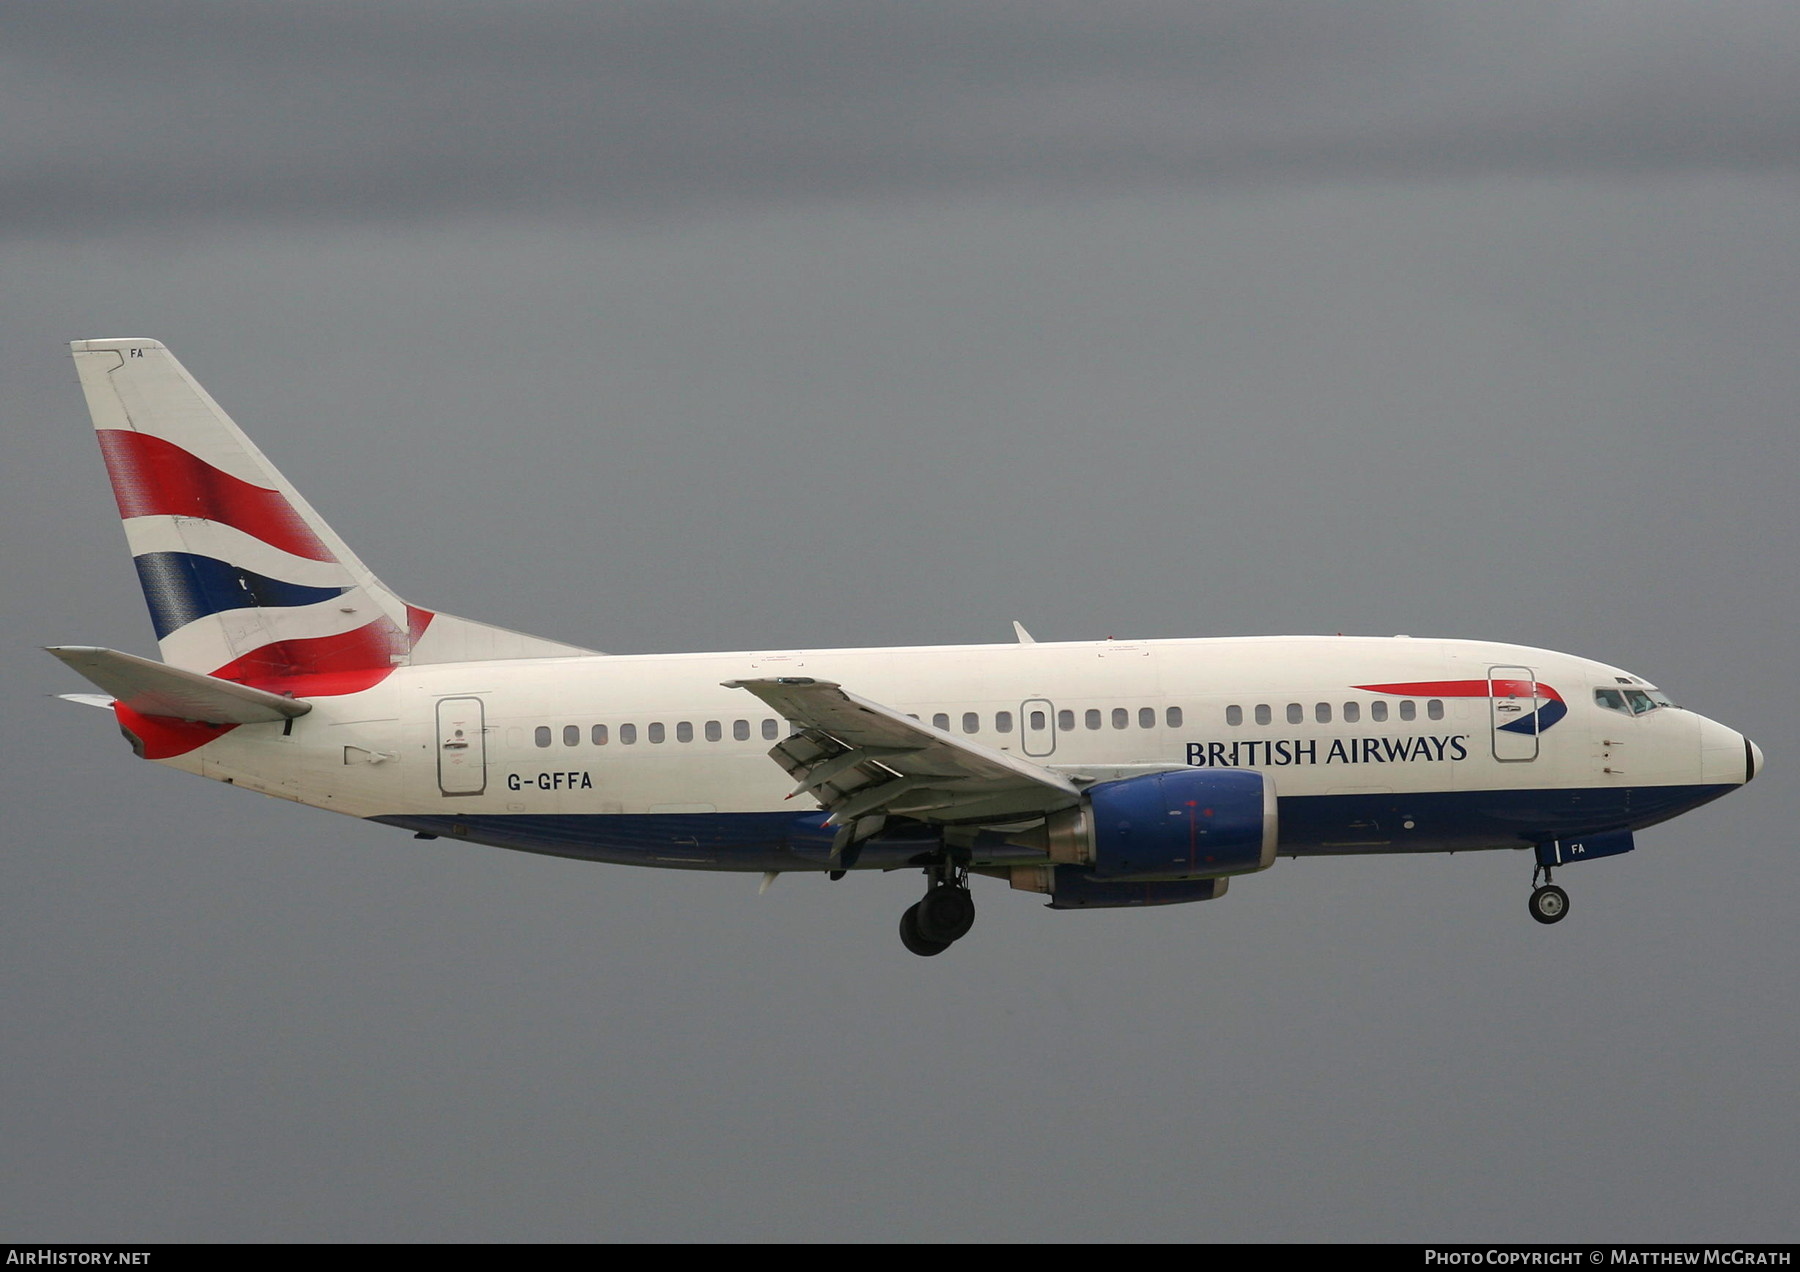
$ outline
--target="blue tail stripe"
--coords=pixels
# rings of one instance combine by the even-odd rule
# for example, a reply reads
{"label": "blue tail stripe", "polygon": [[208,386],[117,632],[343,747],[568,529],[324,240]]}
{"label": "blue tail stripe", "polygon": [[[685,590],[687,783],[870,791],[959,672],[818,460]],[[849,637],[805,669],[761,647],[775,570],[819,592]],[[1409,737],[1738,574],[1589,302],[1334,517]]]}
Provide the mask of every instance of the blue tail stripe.
{"label": "blue tail stripe", "polygon": [[134,560],[158,640],[200,618],[229,610],[252,608],[281,608],[308,605],[338,597],[349,588],[304,586],[274,579],[210,557],[178,552],[157,552],[137,556]]}

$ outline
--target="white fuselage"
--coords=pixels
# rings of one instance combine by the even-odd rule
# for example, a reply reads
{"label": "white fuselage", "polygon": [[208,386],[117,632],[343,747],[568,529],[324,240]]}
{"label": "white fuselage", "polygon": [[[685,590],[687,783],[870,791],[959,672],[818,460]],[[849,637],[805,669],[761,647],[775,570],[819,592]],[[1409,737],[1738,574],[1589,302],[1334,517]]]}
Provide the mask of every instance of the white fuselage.
{"label": "white fuselage", "polygon": [[[788,729],[760,700],[723,682],[760,677],[826,678],[975,743],[1093,782],[1179,766],[1253,768],[1273,777],[1280,803],[1282,853],[1521,847],[1555,836],[1651,825],[1747,781],[1752,760],[1742,735],[1685,710],[1666,707],[1635,715],[1597,705],[1595,688],[1644,684],[1617,668],[1549,651],[1487,642],[1404,638],[1268,637],[743,653],[575,657],[400,667],[375,689],[320,701],[293,724],[247,724],[167,764],[316,806],[472,840],[608,860],[727,869],[819,867],[817,845],[784,843],[787,827],[821,817],[767,754]],[[1567,711],[1525,735],[1503,728],[1559,695]],[[1519,695],[1466,688],[1524,680],[1544,687]]]}

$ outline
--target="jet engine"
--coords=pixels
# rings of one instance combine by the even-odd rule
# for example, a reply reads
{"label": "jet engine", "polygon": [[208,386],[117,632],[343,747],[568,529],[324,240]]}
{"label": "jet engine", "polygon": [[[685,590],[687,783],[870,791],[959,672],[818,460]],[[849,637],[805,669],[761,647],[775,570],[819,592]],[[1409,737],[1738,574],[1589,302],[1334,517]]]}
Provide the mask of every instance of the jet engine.
{"label": "jet engine", "polygon": [[1260,772],[1230,769],[1182,769],[1099,783],[1087,790],[1081,804],[1050,816],[1043,832],[1052,867],[1024,867],[1013,870],[1014,887],[1051,893],[1054,908],[1091,908],[1175,903],[1209,899],[1222,893],[1226,877],[1263,870],[1274,863],[1278,834],[1277,802],[1273,782]]}

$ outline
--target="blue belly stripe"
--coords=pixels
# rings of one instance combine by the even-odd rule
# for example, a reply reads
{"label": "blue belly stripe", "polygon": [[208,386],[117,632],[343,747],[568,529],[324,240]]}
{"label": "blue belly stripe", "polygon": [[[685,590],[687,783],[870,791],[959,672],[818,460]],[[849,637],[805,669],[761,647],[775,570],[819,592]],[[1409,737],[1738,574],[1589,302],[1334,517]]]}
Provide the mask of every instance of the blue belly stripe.
{"label": "blue belly stripe", "polygon": [[[1280,797],[1281,855],[1438,852],[1530,847],[1541,842],[1654,825],[1738,789],[1725,785]],[[602,862],[685,869],[740,871],[827,870],[831,832],[822,827],[822,814],[774,813],[684,814],[454,814],[382,815],[369,820],[431,835],[523,851]],[[913,864],[937,845],[930,829],[916,826],[907,833],[870,840],[856,864],[856,869],[894,869]],[[1030,850],[997,845],[978,853],[980,864],[1002,865],[1043,860]]]}

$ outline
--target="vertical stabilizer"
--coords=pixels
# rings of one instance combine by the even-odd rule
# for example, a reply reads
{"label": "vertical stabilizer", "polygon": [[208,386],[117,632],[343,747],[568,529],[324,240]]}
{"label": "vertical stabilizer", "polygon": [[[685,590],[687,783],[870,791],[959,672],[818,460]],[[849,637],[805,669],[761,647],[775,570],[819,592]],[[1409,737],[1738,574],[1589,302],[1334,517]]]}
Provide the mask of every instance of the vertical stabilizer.
{"label": "vertical stabilizer", "polygon": [[314,695],[354,692],[374,684],[403,662],[570,655],[591,652],[412,607],[380,582],[159,341],[144,339],[74,341],[71,347],[165,663],[239,682]]}

